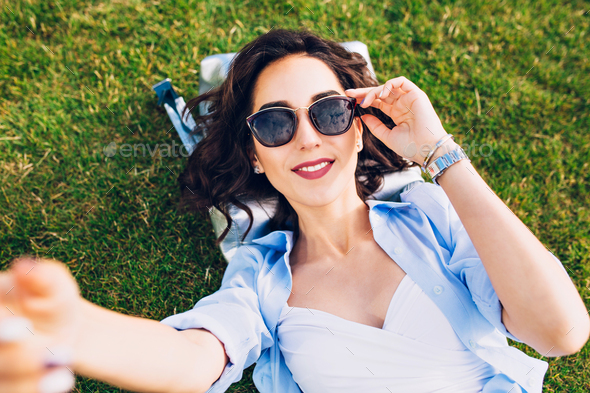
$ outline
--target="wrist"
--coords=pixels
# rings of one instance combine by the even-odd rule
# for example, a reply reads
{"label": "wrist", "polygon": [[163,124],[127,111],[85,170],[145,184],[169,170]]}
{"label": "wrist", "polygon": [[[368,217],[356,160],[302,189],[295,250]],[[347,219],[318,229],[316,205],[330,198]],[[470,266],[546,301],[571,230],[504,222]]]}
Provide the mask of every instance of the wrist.
{"label": "wrist", "polygon": [[78,300],[76,318],[73,328],[71,340],[73,355],[73,361],[72,363],[73,369],[78,371],[84,367],[80,366],[84,363],[84,355],[85,349],[84,336],[84,332],[91,332],[91,325],[96,324],[96,320],[93,315],[95,312],[95,305],[89,301],[80,296]]}
{"label": "wrist", "polygon": [[[464,169],[468,166],[471,166],[469,170],[473,172],[474,170],[469,160],[460,160],[455,163],[449,167],[438,176],[436,178],[436,182],[439,186],[443,187],[444,183],[445,185],[445,180],[449,178],[446,176],[450,171],[451,175],[451,178],[453,172],[459,170],[455,168],[459,168]],[[434,179],[433,182],[434,184]]]}
{"label": "wrist", "polygon": [[429,162],[425,170],[432,179],[433,183],[440,186],[438,179],[451,167],[454,166],[460,162],[469,162],[471,161],[462,148],[458,145],[454,147],[449,144],[438,157]]}

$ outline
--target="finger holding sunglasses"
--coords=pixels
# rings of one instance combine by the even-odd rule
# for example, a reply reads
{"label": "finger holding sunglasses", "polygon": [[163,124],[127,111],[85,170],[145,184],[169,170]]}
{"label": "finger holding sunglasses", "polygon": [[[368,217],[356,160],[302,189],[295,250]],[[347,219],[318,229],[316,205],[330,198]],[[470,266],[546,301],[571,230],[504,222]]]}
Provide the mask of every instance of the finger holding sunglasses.
{"label": "finger holding sunglasses", "polygon": [[408,94],[416,94],[425,93],[415,85],[415,84],[404,77],[400,77],[389,80],[384,84],[382,89],[378,96],[380,100],[390,105],[398,99],[403,95]]}
{"label": "finger holding sunglasses", "polygon": [[[441,137],[447,134],[426,93],[404,77],[398,77],[387,81],[383,86],[347,90],[345,94],[359,99],[364,98],[361,107],[365,108],[371,106],[379,109],[392,119],[396,126],[390,129],[386,126],[376,117],[369,114],[362,116],[363,121],[372,133],[394,152],[419,164],[423,164],[425,156]],[[455,143],[450,140],[443,144],[448,145]]]}
{"label": "finger holding sunglasses", "polygon": [[[345,94],[360,100],[359,106],[363,108],[373,107],[380,110],[390,117],[396,124],[400,124],[412,119],[412,111],[407,107],[412,105],[412,101],[415,99],[414,95],[418,94],[421,90],[415,85],[404,77],[399,77],[388,81],[383,85],[372,87],[346,90]],[[401,97],[409,94],[413,97],[404,97],[404,101],[400,101]]]}
{"label": "finger holding sunglasses", "polygon": [[412,82],[402,76],[403,77],[398,77],[388,80],[385,84],[373,87],[370,87],[346,90],[345,93],[350,96],[363,100],[362,107],[367,108],[374,100],[379,100],[391,104],[395,98],[407,93],[414,91],[422,91]]}
{"label": "finger holding sunglasses", "polygon": [[[345,93],[350,96],[361,100],[360,106],[364,108],[371,106],[385,111],[391,108],[386,108],[382,105],[388,105],[390,106],[400,99],[404,95],[409,94],[414,97],[424,92],[415,85],[415,84],[404,77],[399,77],[388,80],[385,84],[379,86],[346,90]],[[400,111],[400,114],[407,112],[407,107],[405,111]],[[405,98],[409,99],[410,97]]]}

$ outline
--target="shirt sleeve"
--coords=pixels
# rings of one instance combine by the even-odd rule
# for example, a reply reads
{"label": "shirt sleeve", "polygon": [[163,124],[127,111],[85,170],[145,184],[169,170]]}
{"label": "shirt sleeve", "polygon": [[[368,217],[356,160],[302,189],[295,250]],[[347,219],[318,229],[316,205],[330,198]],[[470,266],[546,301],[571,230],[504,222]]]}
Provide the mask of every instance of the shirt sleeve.
{"label": "shirt sleeve", "polygon": [[[433,199],[438,209],[443,208],[443,213],[435,222],[446,246],[451,255],[448,266],[452,273],[460,279],[469,290],[473,300],[481,314],[504,335],[517,342],[522,342],[508,331],[502,321],[502,305],[491,282],[488,274],[467,232],[444,190],[436,185],[426,182],[422,189],[422,193],[427,193]],[[567,274],[566,270],[560,260],[548,250],[553,258]]]}
{"label": "shirt sleeve", "polygon": [[259,261],[263,260],[261,246],[250,245],[239,247],[227,267],[223,277],[220,289],[212,294],[199,300],[193,308],[185,312],[173,315],[166,318],[160,322],[179,330],[184,330],[192,328],[204,328],[216,336],[223,344],[229,360],[218,380],[211,386],[207,393],[225,392],[231,384],[238,381],[242,378],[243,370],[251,365],[257,360],[264,349],[271,346],[273,342],[270,334],[264,334],[268,331],[261,313],[259,300],[256,289],[256,285],[259,269]]}

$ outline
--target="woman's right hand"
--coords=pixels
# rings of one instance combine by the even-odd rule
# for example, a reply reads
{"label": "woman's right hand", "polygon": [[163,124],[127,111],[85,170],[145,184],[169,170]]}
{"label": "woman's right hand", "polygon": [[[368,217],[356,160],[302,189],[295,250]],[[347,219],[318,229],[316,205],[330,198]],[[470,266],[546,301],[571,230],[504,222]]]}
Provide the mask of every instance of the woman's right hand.
{"label": "woman's right hand", "polygon": [[76,281],[64,264],[53,260],[34,260],[30,258],[22,258],[15,261],[9,270],[0,273],[0,392],[54,393],[70,391],[74,387],[75,379],[73,371],[69,365],[73,364],[74,346],[82,326],[81,299]]}

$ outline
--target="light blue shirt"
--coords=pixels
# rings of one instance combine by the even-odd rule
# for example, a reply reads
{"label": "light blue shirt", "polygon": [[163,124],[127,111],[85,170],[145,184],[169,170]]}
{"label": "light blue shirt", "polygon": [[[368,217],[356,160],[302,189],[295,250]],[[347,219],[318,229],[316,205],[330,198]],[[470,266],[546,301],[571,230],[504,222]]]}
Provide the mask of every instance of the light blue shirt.
{"label": "light blue shirt", "polygon": [[[370,209],[369,216],[375,241],[419,286],[437,305],[467,348],[501,372],[486,382],[483,392],[542,392],[543,380],[548,364],[508,345],[506,337],[522,342],[507,331],[501,320],[501,305],[484,267],[463,225],[443,189],[431,183],[418,182],[400,194],[401,202],[366,200]],[[240,380],[244,369],[257,362],[252,377],[259,392],[301,393],[285,362],[278,345],[276,327],[281,310],[289,298],[292,282],[289,255],[293,246],[293,231],[279,230],[253,240],[253,244],[241,245],[226,269],[220,290],[199,300],[191,310],[165,318],[160,322],[178,329],[205,328],[215,335],[224,345],[229,361],[220,377],[207,392],[211,393],[224,392],[231,384]],[[559,259],[551,255],[567,274]]]}

